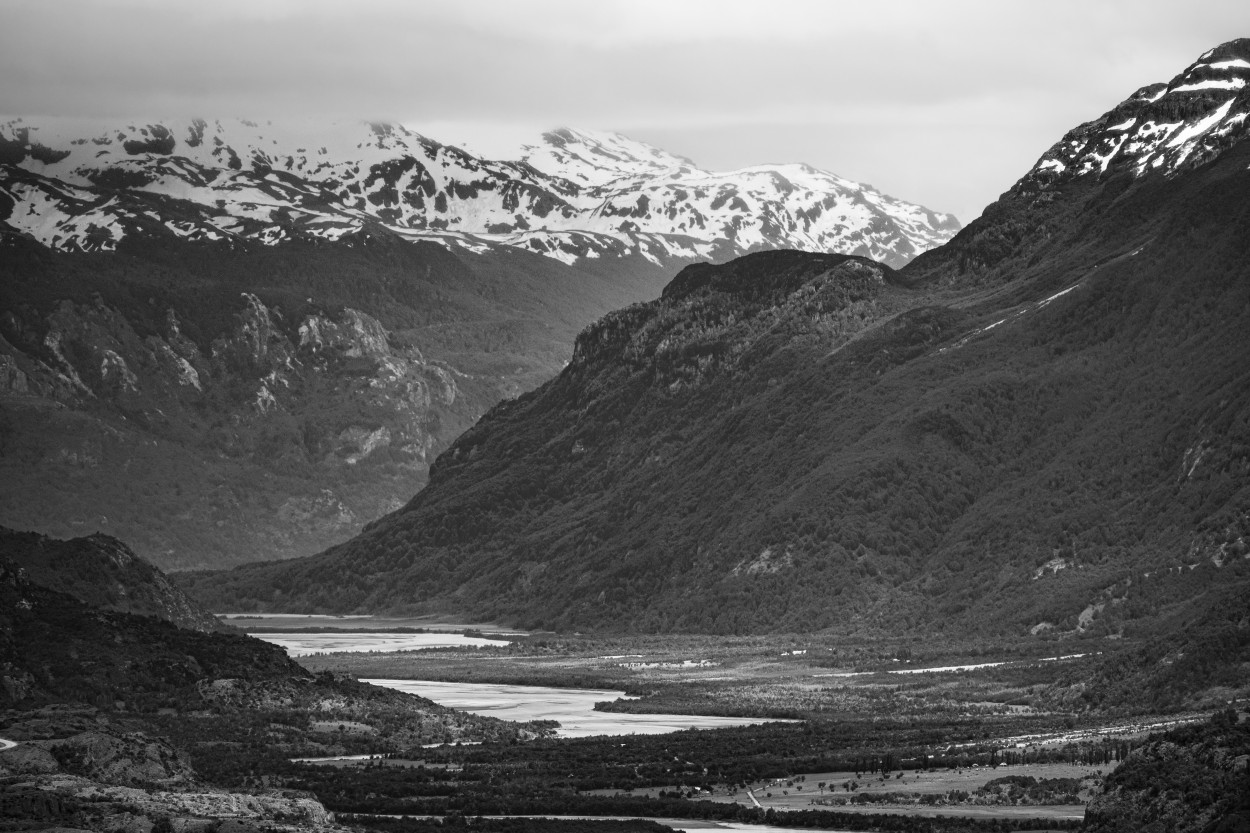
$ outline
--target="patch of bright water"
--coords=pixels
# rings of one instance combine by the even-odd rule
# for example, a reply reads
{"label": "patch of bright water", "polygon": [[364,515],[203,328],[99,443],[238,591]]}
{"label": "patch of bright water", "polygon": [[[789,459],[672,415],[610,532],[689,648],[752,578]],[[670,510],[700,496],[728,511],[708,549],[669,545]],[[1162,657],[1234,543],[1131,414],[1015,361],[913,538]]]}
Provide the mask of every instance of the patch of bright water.
{"label": "patch of bright water", "polygon": [[694,728],[700,729],[747,725],[769,721],[760,719],[687,715],[634,714],[593,711],[595,702],[616,700],[625,696],[624,692],[611,690],[572,689],[514,685],[370,679],[365,682],[423,696],[440,704],[477,714],[515,721],[554,720],[560,722],[559,737],[581,737],[597,735],[658,734]]}

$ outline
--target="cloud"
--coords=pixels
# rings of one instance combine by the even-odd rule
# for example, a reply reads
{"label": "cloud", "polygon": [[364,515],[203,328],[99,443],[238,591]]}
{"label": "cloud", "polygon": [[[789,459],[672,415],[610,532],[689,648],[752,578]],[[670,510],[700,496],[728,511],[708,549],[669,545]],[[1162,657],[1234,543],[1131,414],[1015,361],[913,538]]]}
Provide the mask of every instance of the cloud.
{"label": "cloud", "polygon": [[1162,0],[1091,3],[1068,0],[1001,2],[886,0],[871,5],[798,0],[735,3],[728,0],[462,0],[455,2],[284,0],[200,3],[147,0],[8,0],[0,33],[0,112],[30,115],[89,115],[127,118],[177,115],[396,119],[453,142],[430,127],[452,125],[485,139],[563,125],[631,131],[673,142],[671,149],[710,167],[734,167],[771,160],[803,161],[859,178],[969,220],[1068,128],[1102,113],[1143,83],[1169,78],[1207,48],[1237,35],[1246,18],[1240,2],[1198,2],[1181,14]]}

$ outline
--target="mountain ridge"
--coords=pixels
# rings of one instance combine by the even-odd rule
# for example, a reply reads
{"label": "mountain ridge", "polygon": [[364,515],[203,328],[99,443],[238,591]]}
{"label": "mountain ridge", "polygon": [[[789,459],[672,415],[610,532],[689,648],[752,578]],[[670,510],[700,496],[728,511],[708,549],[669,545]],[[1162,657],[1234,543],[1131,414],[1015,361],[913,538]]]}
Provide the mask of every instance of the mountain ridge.
{"label": "mountain ridge", "polygon": [[99,534],[67,541],[61,541],[37,534],[0,527],[0,553],[12,565],[16,565],[32,583],[57,590],[95,608],[161,619],[184,629],[206,633],[231,630],[192,601],[155,566],[137,556],[122,542],[109,536]]}

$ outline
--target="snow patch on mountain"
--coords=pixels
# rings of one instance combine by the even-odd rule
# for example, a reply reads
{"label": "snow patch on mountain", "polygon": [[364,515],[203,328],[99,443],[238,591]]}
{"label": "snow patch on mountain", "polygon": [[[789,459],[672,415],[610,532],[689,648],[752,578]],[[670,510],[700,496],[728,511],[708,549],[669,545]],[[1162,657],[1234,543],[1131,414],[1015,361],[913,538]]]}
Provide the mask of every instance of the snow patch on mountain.
{"label": "snow patch on mountain", "polygon": [[1137,178],[1151,173],[1169,176],[1210,160],[1244,136],[1250,107],[1250,39],[1239,39],[1210,51],[1168,83],[1146,86],[1099,119],[1077,127],[1043,155],[1018,187],[1046,189],[1074,177],[1093,175],[1098,177],[1121,170],[1131,170]]}

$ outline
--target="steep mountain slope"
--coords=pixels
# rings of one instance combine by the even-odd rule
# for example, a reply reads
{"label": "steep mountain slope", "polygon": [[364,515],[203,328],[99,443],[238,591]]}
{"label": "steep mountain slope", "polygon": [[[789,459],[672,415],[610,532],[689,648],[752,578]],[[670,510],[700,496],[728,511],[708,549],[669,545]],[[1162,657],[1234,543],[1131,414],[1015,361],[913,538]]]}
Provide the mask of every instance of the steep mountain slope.
{"label": "steep mountain slope", "polygon": [[976,223],[899,274],[861,258],[761,252],[722,266],[687,266],[656,301],[609,315],[579,336],[573,362],[554,381],[494,409],[436,461],[428,488],[354,540],[313,558],[201,577],[190,585],[202,599],[290,610],[452,609],[543,626],[709,631],[803,630],[830,627],[1099,635],[1150,632],[1160,613],[1200,605],[1209,588],[1250,582],[1245,537],[1250,530],[1250,287],[1243,268],[1250,251],[1250,142],[1245,141],[1246,92],[1231,82],[1191,91],[1189,78],[1240,71],[1250,40],[1214,50],[1146,105],[1140,94],[1074,134],[1094,143],[1127,110],[1176,113],[1164,150],[1179,163],[1077,166],[1075,149],[1062,177],[1042,177],[1055,150]]}
{"label": "steep mountain slope", "polygon": [[481,253],[503,244],[565,261],[636,254],[656,263],[672,259],[723,258],[761,248],[796,248],[864,254],[898,266],[959,230],[954,218],[885,196],[868,187],[801,165],[753,168],[717,174],[699,170],[691,162],[621,136],[562,130],[549,133],[517,163],[485,160],[391,124],[257,124],[246,120],[174,121],[142,125],[19,119],[0,126],[0,226],[64,251],[109,251],[133,236],[168,236],[190,241],[259,241],[270,246],[286,240],[344,241],[380,226],[408,240],[428,240]]}
{"label": "steep mountain slope", "polygon": [[[1250,46],[1245,38],[1211,49],[1170,82],[1147,85],[1101,117],[1074,128],[1046,152],[1023,178],[947,246],[913,264],[907,274],[915,281],[945,280],[998,282],[1012,279],[1022,266],[1032,264],[1039,250],[1051,258],[1064,251],[1054,238],[1059,234],[1077,242],[1085,238],[1084,224],[1095,223],[1094,236],[1118,231],[1102,215],[1129,191],[1174,179],[1199,168],[1244,139],[1250,102]],[[1148,210],[1116,220],[1135,225],[1143,243],[1152,231]],[[1176,212],[1167,210],[1159,219],[1161,224],[1176,223]],[[1143,210],[1151,206],[1142,199]]]}

